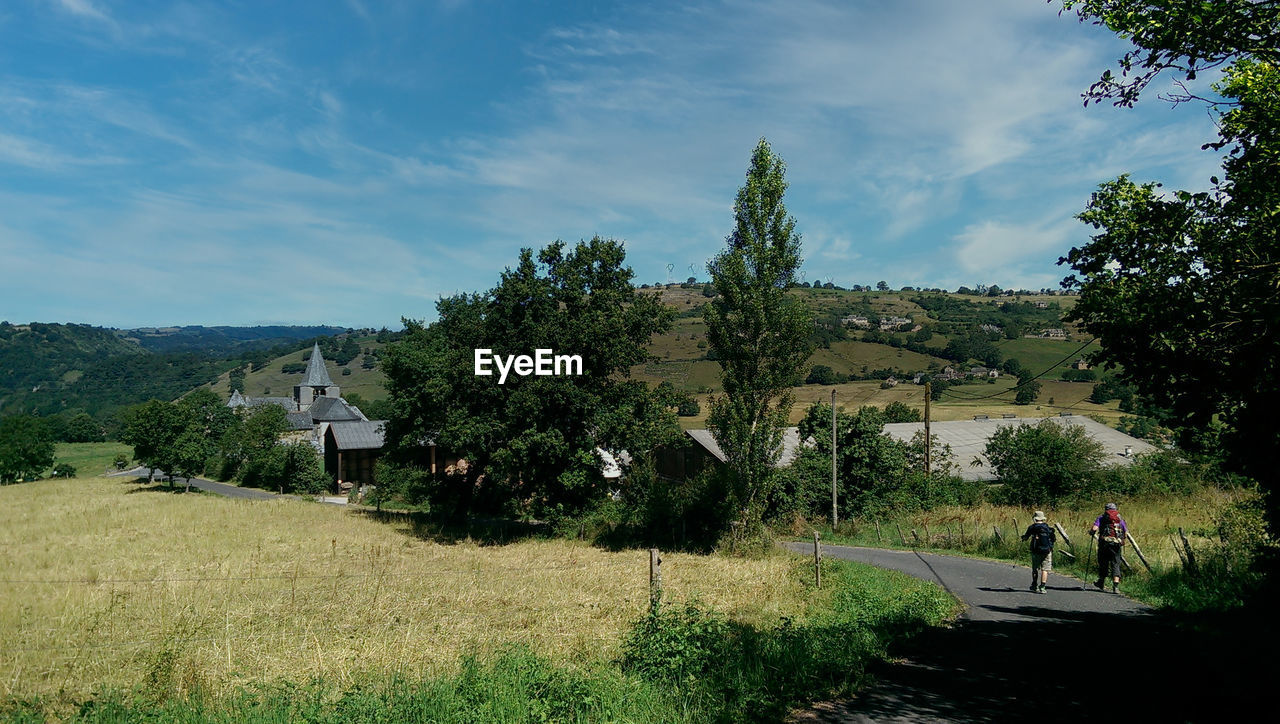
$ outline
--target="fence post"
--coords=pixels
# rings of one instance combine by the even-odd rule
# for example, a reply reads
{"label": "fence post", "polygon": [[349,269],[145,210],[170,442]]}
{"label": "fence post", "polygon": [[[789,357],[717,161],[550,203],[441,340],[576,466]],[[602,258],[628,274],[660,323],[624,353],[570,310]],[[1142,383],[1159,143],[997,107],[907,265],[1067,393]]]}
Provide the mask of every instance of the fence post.
{"label": "fence post", "polygon": [[820,566],[821,556],[820,537],[818,532],[814,531],[813,537],[814,541],[814,573],[815,587],[821,589],[821,575]]}
{"label": "fence post", "polygon": [[932,538],[930,531],[926,523],[922,521],[922,525],[925,533],[924,543],[925,547],[931,546],[931,542]]}
{"label": "fence post", "polygon": [[875,522],[877,537],[877,543],[883,543],[881,532],[881,527],[878,518]]}
{"label": "fence post", "polygon": [[1196,563],[1192,549],[1182,527],[1178,527],[1178,533],[1184,547],[1187,562],[1186,569],[1190,574],[1195,575],[1197,571]]}
{"label": "fence post", "polygon": [[1003,537],[998,527],[993,524],[993,530],[995,538],[998,543],[1003,543]]}
{"label": "fence post", "polygon": [[1133,547],[1140,560],[1150,574],[1152,569],[1137,542],[1131,534],[1126,529],[1126,535],[1128,539],[1133,545]]}
{"label": "fence post", "polygon": [[658,548],[652,548],[649,550],[650,556],[650,569],[649,573],[650,595],[650,604],[651,612],[656,613],[659,607],[662,589],[661,580],[661,573],[660,568],[661,560]]}
{"label": "fence post", "polygon": [[1074,544],[1070,537],[1062,526],[1055,520],[1054,526],[1058,534],[1065,540],[1073,552],[1074,550]]}
{"label": "fence post", "polygon": [[895,520],[895,527],[899,534],[902,546],[905,547],[907,546],[907,542],[904,535],[902,530],[899,524]]}

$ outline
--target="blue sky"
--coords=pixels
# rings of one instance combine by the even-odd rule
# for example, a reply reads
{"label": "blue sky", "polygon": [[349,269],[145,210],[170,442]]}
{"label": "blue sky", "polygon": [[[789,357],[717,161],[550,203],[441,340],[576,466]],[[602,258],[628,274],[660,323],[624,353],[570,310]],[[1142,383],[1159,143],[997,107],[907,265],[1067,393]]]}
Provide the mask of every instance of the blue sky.
{"label": "blue sky", "polygon": [[1169,107],[1150,94],[1136,110],[1081,105],[1080,95],[1127,47],[1119,39],[1037,0],[838,2],[573,3],[569,2],[118,2],[103,0],[18,0],[0,9],[0,320],[77,322],[123,327],[176,324],[328,324],[398,328],[400,317],[431,319],[438,296],[490,288],[522,247],[600,235],[624,240],[637,283],[698,276],[732,227],[731,203],[757,139],[765,136],[788,164],[788,206],[803,237],[806,278],[840,284],[1058,286],[1058,256],[1087,239],[1088,228],[1073,219],[1098,183],[1124,172],[1174,188],[1204,189],[1219,160],[1199,145],[1214,138],[1213,123],[1201,107]]}

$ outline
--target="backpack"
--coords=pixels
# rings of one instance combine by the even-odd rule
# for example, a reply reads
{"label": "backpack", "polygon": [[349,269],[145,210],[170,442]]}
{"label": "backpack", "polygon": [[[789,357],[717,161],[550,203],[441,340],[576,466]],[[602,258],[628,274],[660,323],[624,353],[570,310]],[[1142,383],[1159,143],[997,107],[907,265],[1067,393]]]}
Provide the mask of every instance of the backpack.
{"label": "backpack", "polygon": [[1054,532],[1044,523],[1037,523],[1032,526],[1033,530],[1031,541],[1031,549],[1033,553],[1044,554],[1052,551],[1054,546]]}
{"label": "backpack", "polygon": [[1123,546],[1125,542],[1124,531],[1119,522],[1120,520],[1118,514],[1110,515],[1113,511],[1108,511],[1109,515],[1104,516],[1098,532],[1100,539],[1104,542],[1116,545]]}

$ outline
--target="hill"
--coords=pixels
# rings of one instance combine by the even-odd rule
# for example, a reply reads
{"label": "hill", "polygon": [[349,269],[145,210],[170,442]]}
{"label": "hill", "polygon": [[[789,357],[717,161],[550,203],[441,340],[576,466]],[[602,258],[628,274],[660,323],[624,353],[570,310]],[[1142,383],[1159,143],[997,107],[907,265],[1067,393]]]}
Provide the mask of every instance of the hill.
{"label": "hill", "polygon": [[252,349],[263,349],[292,344],[322,336],[333,336],[346,332],[344,328],[329,326],[264,326],[242,327],[224,326],[206,327],[198,325],[189,326],[116,330],[117,335],[152,352],[202,352],[217,356],[229,356],[241,351]]}
{"label": "hill", "polygon": [[85,412],[103,422],[124,407],[151,399],[174,400],[202,385],[209,384],[233,370],[259,368],[272,358],[312,346],[312,341],[333,339],[316,333],[346,333],[342,328],[327,326],[291,327],[202,327],[198,326],[121,330],[77,324],[34,323],[18,325],[0,321],[0,415],[24,412],[45,415]]}

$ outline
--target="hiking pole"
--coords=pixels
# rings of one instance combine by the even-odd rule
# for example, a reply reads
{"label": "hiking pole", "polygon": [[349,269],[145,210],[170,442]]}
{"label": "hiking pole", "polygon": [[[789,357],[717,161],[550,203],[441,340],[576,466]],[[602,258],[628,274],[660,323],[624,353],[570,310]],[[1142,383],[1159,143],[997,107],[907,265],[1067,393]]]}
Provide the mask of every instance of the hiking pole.
{"label": "hiking pole", "polygon": [[[1094,541],[1094,536],[1091,531],[1089,538],[1088,551],[1084,560],[1087,566],[1088,562],[1092,560],[1092,553]],[[1082,585],[1082,590],[1087,590],[1088,586],[1087,582]]]}

